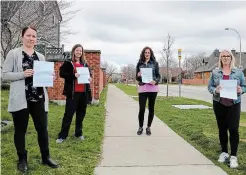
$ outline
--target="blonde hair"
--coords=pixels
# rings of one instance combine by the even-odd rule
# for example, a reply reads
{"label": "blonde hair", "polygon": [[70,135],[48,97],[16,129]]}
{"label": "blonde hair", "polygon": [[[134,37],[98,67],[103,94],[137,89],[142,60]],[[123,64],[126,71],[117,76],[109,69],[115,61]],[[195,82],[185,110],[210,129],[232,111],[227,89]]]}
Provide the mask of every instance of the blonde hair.
{"label": "blonde hair", "polygon": [[221,58],[224,52],[225,52],[229,53],[231,57],[230,68],[231,69],[236,68],[235,65],[235,58],[233,54],[229,51],[227,50],[222,50],[220,53],[219,57],[219,61],[218,66],[219,68],[223,68],[223,64],[221,60]]}

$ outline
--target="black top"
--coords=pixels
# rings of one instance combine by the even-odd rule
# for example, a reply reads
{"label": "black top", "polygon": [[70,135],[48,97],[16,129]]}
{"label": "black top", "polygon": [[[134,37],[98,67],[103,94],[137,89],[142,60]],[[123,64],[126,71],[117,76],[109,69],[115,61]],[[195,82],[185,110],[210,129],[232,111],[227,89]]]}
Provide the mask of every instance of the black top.
{"label": "black top", "polygon": [[[27,101],[37,102],[38,101],[42,98],[43,98],[44,92],[42,87],[33,87],[33,76],[29,77],[26,77],[25,79],[25,83],[26,97]],[[40,61],[36,53],[35,52],[30,56],[26,53],[23,51],[22,50],[23,59],[22,63],[23,71],[25,71],[27,69],[33,69],[34,64],[34,60]]]}
{"label": "black top", "polygon": [[159,83],[160,79],[159,67],[158,62],[151,60],[149,60],[146,64],[142,61],[138,62],[136,68],[136,79],[139,83],[140,86],[146,84],[142,82],[142,78],[140,75],[140,77],[137,75],[141,68],[152,68],[153,75],[153,79],[156,83],[156,85]]}
{"label": "black top", "polygon": [[[62,79],[63,77],[65,81],[64,84],[63,95],[64,95],[68,98],[73,98],[74,92],[75,82],[76,78],[75,76],[74,67],[71,61],[64,61],[63,65],[60,68],[60,76]],[[90,84],[85,84],[85,92],[88,92],[90,89]],[[80,63],[85,67],[89,67],[87,63]],[[91,77],[91,72],[89,68],[90,75]]]}

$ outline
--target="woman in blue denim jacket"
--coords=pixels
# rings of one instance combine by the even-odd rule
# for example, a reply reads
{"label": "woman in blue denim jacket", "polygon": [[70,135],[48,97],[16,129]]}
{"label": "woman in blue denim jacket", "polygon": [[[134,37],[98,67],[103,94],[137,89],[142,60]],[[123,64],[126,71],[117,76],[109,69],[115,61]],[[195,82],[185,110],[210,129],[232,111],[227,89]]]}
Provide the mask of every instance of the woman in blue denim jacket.
{"label": "woman in blue denim jacket", "polygon": [[[213,70],[209,81],[208,88],[209,92],[213,95],[213,108],[216,118],[219,131],[219,136],[222,152],[219,157],[218,162],[225,162],[230,161],[230,168],[238,168],[237,153],[239,141],[239,130],[238,132],[239,127],[241,107],[241,94],[246,93],[246,87],[243,73],[240,69],[236,69],[234,65],[236,61],[232,53],[226,50],[223,50],[220,55],[219,58],[218,68]],[[220,80],[237,80],[237,98],[236,100],[225,98],[220,97],[220,91],[222,88],[220,84]],[[228,147],[228,131],[229,129],[230,137],[231,155],[229,160]]]}

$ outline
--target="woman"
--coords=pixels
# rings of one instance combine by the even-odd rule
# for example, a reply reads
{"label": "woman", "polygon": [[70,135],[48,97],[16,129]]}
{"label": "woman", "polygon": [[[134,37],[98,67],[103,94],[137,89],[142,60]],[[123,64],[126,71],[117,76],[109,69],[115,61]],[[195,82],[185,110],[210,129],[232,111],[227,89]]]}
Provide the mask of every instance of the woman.
{"label": "woman", "polygon": [[[141,51],[139,62],[137,63],[136,72],[136,80],[137,80],[139,84],[138,88],[139,98],[139,113],[138,117],[139,121],[139,128],[137,132],[138,135],[141,135],[143,131],[144,116],[146,103],[146,102],[148,98],[148,105],[149,111],[147,128],[146,129],[146,133],[147,135],[151,135],[151,130],[150,128],[153,120],[154,114],[154,109],[156,97],[159,90],[158,87],[158,83],[160,79],[159,68],[158,63],[155,58],[154,54],[151,48],[150,47],[146,47]],[[152,79],[153,80],[148,83],[143,83],[142,81],[141,72],[140,68],[151,68],[152,70]]]}
{"label": "woman", "polygon": [[[72,120],[74,114],[76,111],[76,116],[75,137],[76,137],[81,140],[84,140],[84,137],[82,133],[82,123],[86,114],[87,102],[88,104],[87,97],[87,93],[89,89],[89,84],[78,84],[78,80],[77,79],[80,75],[81,74],[77,73],[76,68],[83,67],[88,67],[88,65],[84,55],[84,51],[83,47],[79,44],[76,44],[72,49],[71,56],[72,54],[72,60],[70,61],[65,61],[63,65],[60,68],[60,77],[64,78],[65,80],[63,93],[66,97],[66,103],[64,116],[63,118],[61,130],[56,141],[57,143],[61,143],[65,140],[68,135],[69,130]],[[91,81],[91,78],[89,78],[89,81]]]}
{"label": "woman", "polygon": [[37,40],[37,33],[35,27],[25,27],[22,31],[22,38],[23,46],[9,51],[3,66],[3,79],[6,80],[11,81],[10,86],[9,102],[8,107],[8,111],[12,114],[14,125],[14,141],[17,152],[19,159],[17,166],[19,171],[26,172],[28,168],[27,165],[27,152],[25,148],[25,137],[29,119],[29,114],[31,114],[34,124],[36,130],[38,135],[38,141],[42,157],[42,163],[47,165],[53,168],[57,168],[59,165],[50,158],[48,138],[47,123],[48,99],[46,88],[42,87],[33,87],[33,67],[34,61],[44,61],[45,59],[43,55],[39,53],[34,50],[34,46]]}
{"label": "woman", "polygon": [[[219,67],[214,70],[211,75],[208,86],[208,89],[211,94],[213,94],[213,108],[216,118],[219,131],[219,136],[221,148],[222,153],[220,155],[218,161],[221,162],[225,162],[229,160],[228,147],[228,135],[227,133],[229,129],[230,137],[231,154],[230,159],[230,168],[238,168],[237,153],[239,141],[239,126],[241,107],[241,94],[245,93],[246,91],[244,76],[243,72],[240,70],[235,68],[234,63],[235,65],[235,59],[233,55],[227,50],[223,50],[220,54],[219,59],[219,64],[218,62]],[[237,98],[236,100],[225,98],[220,97],[220,92],[222,88],[220,84],[220,80],[237,80]]]}

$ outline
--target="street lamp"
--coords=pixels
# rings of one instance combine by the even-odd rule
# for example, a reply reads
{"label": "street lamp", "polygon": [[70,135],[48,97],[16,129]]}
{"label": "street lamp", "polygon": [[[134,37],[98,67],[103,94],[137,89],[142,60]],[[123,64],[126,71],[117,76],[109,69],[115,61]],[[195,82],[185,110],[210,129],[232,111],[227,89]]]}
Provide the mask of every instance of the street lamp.
{"label": "street lamp", "polygon": [[238,35],[240,40],[240,63],[239,68],[241,69],[242,68],[241,55],[241,37],[238,31],[234,29],[230,28],[225,28],[225,30],[231,30],[235,31]]}

